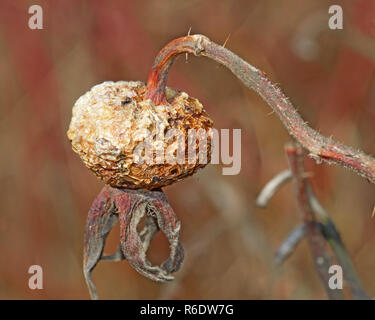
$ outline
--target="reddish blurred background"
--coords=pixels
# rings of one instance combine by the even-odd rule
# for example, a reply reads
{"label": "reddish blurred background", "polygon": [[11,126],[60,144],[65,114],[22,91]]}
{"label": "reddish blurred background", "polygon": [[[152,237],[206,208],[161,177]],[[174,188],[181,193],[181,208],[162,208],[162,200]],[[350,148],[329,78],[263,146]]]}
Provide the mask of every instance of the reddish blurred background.
{"label": "reddish blurred background", "polygon": [[[88,295],[81,270],[84,225],[88,209],[103,185],[84,166],[71,147],[66,134],[75,100],[93,86],[106,80],[146,80],[155,55],[167,42],[188,32],[204,34],[220,44],[230,35],[227,47],[268,74],[272,80],[280,85],[309,123],[323,133],[375,155],[375,84],[374,75],[375,53],[375,2],[371,0],[321,1],[308,0],[206,1],[98,1],[51,1],[1,0],[0,5],[0,99],[1,115],[0,153],[1,205],[0,222],[0,299],[87,299]],[[186,253],[185,261],[174,282],[167,284],[155,283],[142,277],[124,261],[116,263],[100,262],[93,274],[101,299],[146,299],[168,298],[191,299],[318,299],[326,297],[314,267],[306,239],[280,268],[273,265],[273,253],[285,237],[301,221],[291,185],[285,186],[274,198],[267,209],[255,209],[254,200],[264,184],[274,175],[288,167],[282,146],[290,139],[278,119],[255,93],[248,90],[227,70],[206,59],[190,56],[187,64],[181,57],[173,67],[167,84],[199,98],[215,122],[215,128],[242,128],[242,170],[238,176],[222,176],[220,166],[210,165],[193,177],[164,189],[182,224],[182,237]],[[375,220],[371,218],[375,187],[360,177],[339,167],[308,164],[308,170],[314,173],[312,183],[319,198],[329,211],[341,234],[369,296],[375,296],[374,266]],[[344,9],[344,30],[328,29],[328,6],[338,3]],[[44,15],[44,30],[28,29],[28,9],[31,4],[41,4]],[[30,290],[28,286],[28,267],[34,264],[42,266],[44,273],[44,290]],[[149,256],[154,263],[162,261],[168,254],[167,240],[158,235],[152,244]],[[114,252],[119,238],[117,228],[110,235],[106,251]]]}

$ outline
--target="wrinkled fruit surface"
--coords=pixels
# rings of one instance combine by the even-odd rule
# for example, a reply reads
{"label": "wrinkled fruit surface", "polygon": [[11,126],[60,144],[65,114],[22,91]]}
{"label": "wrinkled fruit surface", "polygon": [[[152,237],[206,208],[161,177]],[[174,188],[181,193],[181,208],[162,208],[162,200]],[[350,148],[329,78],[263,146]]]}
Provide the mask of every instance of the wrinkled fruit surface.
{"label": "wrinkled fruit surface", "polygon": [[[135,189],[141,188],[150,189],[159,188],[194,174],[199,168],[204,167],[207,163],[188,163],[188,137],[187,133],[189,129],[203,129],[207,131],[211,128],[213,123],[204,110],[201,103],[197,99],[190,97],[184,93],[166,87],[166,95],[168,103],[163,105],[156,105],[149,99],[143,98],[147,86],[143,82],[125,81],[118,82],[105,82],[94,87],[78,99],[73,108],[71,122],[67,134],[72,144],[72,148],[81,158],[87,167],[93,171],[99,178],[112,187]],[[151,165],[146,162],[140,163],[136,161],[136,150],[146,141],[151,142],[153,150],[160,148],[174,157],[180,145],[177,138],[159,140],[160,134],[164,134],[171,129],[177,129],[184,134],[186,150],[184,163],[156,163]],[[210,136],[207,140],[207,158],[209,163],[211,148],[211,140]],[[198,151],[199,140],[193,140],[193,147]]]}

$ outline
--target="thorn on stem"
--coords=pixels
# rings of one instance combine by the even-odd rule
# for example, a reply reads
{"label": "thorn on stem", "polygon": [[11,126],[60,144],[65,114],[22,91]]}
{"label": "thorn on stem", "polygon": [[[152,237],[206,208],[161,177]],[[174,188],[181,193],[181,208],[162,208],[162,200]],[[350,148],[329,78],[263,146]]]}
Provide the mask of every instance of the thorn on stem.
{"label": "thorn on stem", "polygon": [[222,46],[224,49],[231,35],[231,33],[229,33],[225,41]]}
{"label": "thorn on stem", "polygon": [[[185,62],[188,63],[188,54],[186,51],[185,58]],[[192,27],[191,25],[188,31],[187,36],[190,36],[190,32],[191,32]]]}

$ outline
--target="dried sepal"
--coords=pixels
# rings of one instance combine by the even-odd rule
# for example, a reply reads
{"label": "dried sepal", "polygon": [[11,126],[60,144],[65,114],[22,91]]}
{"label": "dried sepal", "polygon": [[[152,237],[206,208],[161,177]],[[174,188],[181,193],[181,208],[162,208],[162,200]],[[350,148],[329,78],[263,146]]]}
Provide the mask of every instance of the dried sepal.
{"label": "dried sepal", "polygon": [[[150,279],[163,282],[173,280],[174,278],[171,273],[176,272],[181,266],[184,256],[183,248],[180,242],[180,224],[164,193],[160,190],[151,191],[145,190],[136,190],[138,191],[126,190],[128,196],[125,203],[123,197],[116,197],[115,203],[119,210],[120,220],[120,241],[123,253],[127,261],[139,272]],[[160,228],[169,242],[170,248],[170,255],[168,259],[159,266],[152,266],[148,260],[146,255],[149,244],[152,238]],[[144,216],[146,217],[145,224],[142,230],[138,234],[137,227]],[[131,208],[130,212],[128,208]]]}
{"label": "dried sepal", "polygon": [[[165,282],[173,280],[172,273],[177,271],[181,266],[184,256],[183,248],[180,242],[180,224],[163,191],[117,189],[105,186],[93,203],[88,216],[85,235],[84,258],[84,274],[89,290],[92,299],[98,299],[97,291],[90,274],[100,260],[113,261],[127,260],[131,266],[143,275],[155,281]],[[147,251],[151,241],[160,229],[167,238],[170,245],[170,257],[159,266],[153,266],[147,259]],[[111,255],[103,255],[104,248],[106,239],[110,231],[118,220],[120,220],[120,244],[116,252]],[[138,232],[137,227],[144,216],[145,222],[143,228]]]}
{"label": "dried sepal", "polygon": [[118,220],[118,216],[115,211],[114,201],[112,200],[110,195],[104,187],[93,203],[88,214],[85,233],[84,246],[83,271],[90,295],[92,299],[98,299],[98,296],[96,288],[92,280],[91,273],[101,258],[103,253],[106,239],[110,231]]}

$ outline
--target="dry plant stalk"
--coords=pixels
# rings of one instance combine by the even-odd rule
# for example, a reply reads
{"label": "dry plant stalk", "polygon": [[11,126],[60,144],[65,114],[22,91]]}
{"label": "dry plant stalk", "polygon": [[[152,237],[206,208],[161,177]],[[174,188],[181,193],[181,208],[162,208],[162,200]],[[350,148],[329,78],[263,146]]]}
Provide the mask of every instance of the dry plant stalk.
{"label": "dry plant stalk", "polygon": [[308,239],[316,269],[324,287],[328,295],[331,299],[343,299],[344,297],[340,290],[332,290],[329,286],[329,267],[335,264],[332,255],[327,252],[325,240],[310,204],[307,188],[307,180],[303,177],[304,173],[303,152],[302,148],[298,145],[290,144],[285,149],[289,162],[290,167],[293,174],[297,198],[300,209],[306,230],[306,234]]}
{"label": "dry plant stalk", "polygon": [[[278,189],[279,189],[293,178],[302,187],[303,197],[299,196],[301,191],[297,191],[298,201],[305,200],[307,195],[308,202],[307,206],[308,210],[303,211],[313,218],[313,223],[317,226],[312,226],[316,232],[320,232],[325,241],[329,244],[338,263],[342,268],[346,286],[350,289],[353,298],[363,300],[369,299],[356,272],[348,252],[334,223],[327,212],[316,197],[307,179],[310,176],[302,171],[303,166],[296,166],[297,158],[299,158],[299,162],[303,162],[304,155],[297,153],[296,146],[290,144],[287,148],[288,157],[290,160],[290,164],[295,166],[295,170],[285,170],[278,174],[267,183],[258,196],[256,202],[258,207],[265,208]],[[303,218],[304,222],[293,229],[288,235],[278,248],[275,254],[275,263],[279,265],[283,263],[296,249],[301,240],[306,237],[310,238],[311,234],[305,225],[312,222]],[[331,294],[330,289],[325,286],[328,296]],[[319,256],[320,252],[315,252],[312,256]],[[316,222],[312,212],[316,215],[317,220]],[[319,247],[310,246],[312,250]],[[322,276],[326,274],[320,272]],[[326,277],[322,277],[324,282]],[[303,185],[303,179],[306,179]],[[305,213],[302,217],[305,218]],[[318,248],[325,248],[321,246]]]}
{"label": "dry plant stalk", "polygon": [[[291,171],[294,179],[297,198],[304,222],[305,229],[316,267],[318,273],[328,295],[332,299],[343,299],[344,297],[340,291],[331,289],[328,285],[329,276],[328,269],[334,262],[332,255],[327,252],[325,244],[326,240],[330,245],[335,257],[344,271],[344,277],[354,298],[359,299],[369,299],[364,290],[356,273],[353,265],[336,227],[326,211],[315,197],[307,180],[304,176],[304,153],[301,147],[297,144],[288,144],[285,149],[288,158]],[[317,222],[317,215],[323,222]]]}

